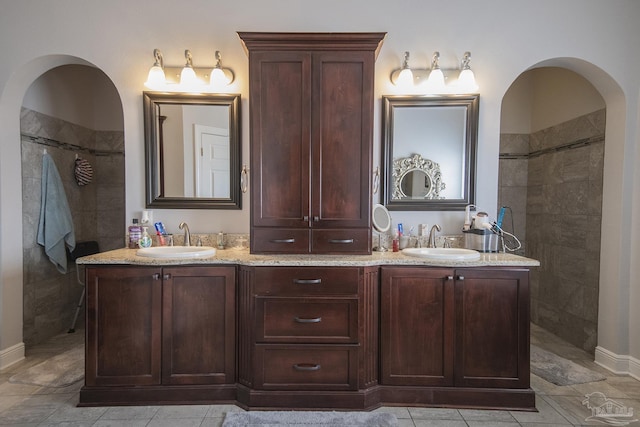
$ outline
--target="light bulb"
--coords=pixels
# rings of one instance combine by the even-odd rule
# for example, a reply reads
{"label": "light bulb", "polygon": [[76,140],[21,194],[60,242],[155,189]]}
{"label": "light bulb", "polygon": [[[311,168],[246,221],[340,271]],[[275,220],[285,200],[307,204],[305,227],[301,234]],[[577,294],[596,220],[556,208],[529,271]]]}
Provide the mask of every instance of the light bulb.
{"label": "light bulb", "polygon": [[210,86],[214,89],[220,90],[224,88],[228,84],[228,80],[224,72],[221,68],[214,68],[211,73],[210,80]]}
{"label": "light bulb", "polygon": [[460,92],[465,93],[469,93],[474,92],[478,90],[478,86],[475,80],[474,72],[470,69],[465,69],[460,72],[457,85]]}
{"label": "light bulb", "polygon": [[396,85],[402,87],[407,88],[413,86],[414,82],[414,78],[411,69],[407,68],[401,70],[398,76],[396,81]]}
{"label": "light bulb", "polygon": [[158,90],[162,88],[166,85],[166,79],[164,71],[162,67],[154,65],[149,71],[147,80],[144,85],[149,88],[154,90]]}

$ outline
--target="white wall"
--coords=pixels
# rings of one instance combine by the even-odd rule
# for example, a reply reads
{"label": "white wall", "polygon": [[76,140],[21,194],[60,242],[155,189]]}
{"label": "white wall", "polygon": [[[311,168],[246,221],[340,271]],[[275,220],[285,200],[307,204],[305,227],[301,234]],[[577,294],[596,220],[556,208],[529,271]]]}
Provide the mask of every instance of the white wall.
{"label": "white wall", "polygon": [[[599,0],[539,0],[535,2],[514,2],[510,0],[465,1],[403,0],[395,2],[368,0],[306,2],[298,0],[246,0],[241,3],[200,0],[140,2],[117,0],[106,2],[25,0],[21,1],[0,0],[0,139],[0,258],[2,303],[0,339],[0,352],[21,343],[20,309],[21,305],[22,259],[15,246],[22,232],[13,219],[19,217],[21,197],[14,183],[20,178],[19,143],[19,109],[27,87],[42,73],[55,66],[71,62],[94,64],[112,80],[122,99],[126,149],[127,219],[139,214],[144,207],[142,94],[154,47],[163,50],[166,66],[182,65],[184,48],[192,49],[195,65],[213,65],[213,51],[221,50],[225,64],[233,68],[237,77],[231,90],[243,94],[243,163],[248,162],[248,61],[235,31],[384,31],[388,33],[376,65],[376,121],[374,131],[374,167],[380,165],[380,95],[395,93],[388,74],[400,65],[402,52],[411,51],[412,66],[425,68],[433,51],[440,50],[442,68],[456,67],[464,51],[470,49],[481,95],[480,108],[477,205],[495,215],[501,106],[503,94],[520,73],[537,64],[561,66],[579,71],[602,93],[608,105],[607,143],[612,145],[605,166],[605,200],[603,237],[603,293],[610,296],[600,304],[606,319],[613,318],[598,331],[604,347],[616,355],[631,355],[640,360],[640,339],[629,332],[630,321],[638,322],[640,314],[630,315],[628,305],[640,306],[640,266],[631,268],[631,261],[640,255],[633,241],[640,241],[640,232],[631,220],[639,204],[640,177],[633,174],[633,165],[638,162],[638,97],[640,78],[640,56],[632,54],[640,37],[640,1],[622,0],[612,3]],[[249,220],[249,199],[245,193],[242,211],[160,210],[153,217],[174,229],[180,221],[188,221],[193,232],[247,232]],[[440,223],[446,232],[458,232],[463,216],[460,212],[394,213],[394,221],[407,224]]]}

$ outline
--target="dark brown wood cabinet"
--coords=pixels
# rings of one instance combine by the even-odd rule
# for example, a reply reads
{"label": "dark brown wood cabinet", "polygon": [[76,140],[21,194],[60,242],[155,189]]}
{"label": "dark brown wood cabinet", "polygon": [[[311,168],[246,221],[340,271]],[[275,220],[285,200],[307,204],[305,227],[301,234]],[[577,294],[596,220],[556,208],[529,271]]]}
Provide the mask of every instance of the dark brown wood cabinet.
{"label": "dark brown wood cabinet", "polygon": [[239,314],[241,321],[239,329],[239,382],[245,387],[238,400],[249,406],[304,407],[320,408],[362,406],[363,390],[377,382],[377,304],[372,307],[371,302],[377,302],[378,268],[348,267],[266,267],[248,268],[242,267],[240,271]]}
{"label": "dark brown wood cabinet", "polygon": [[80,406],[235,402],[246,408],[317,409],[372,409],[381,405],[438,406],[533,410],[536,397],[529,384],[529,270],[517,267],[480,267],[458,268],[415,266],[303,266],[191,266],[90,265],[87,269],[86,364],[85,386],[80,391]]}
{"label": "dark brown wood cabinet", "polygon": [[393,267],[381,267],[381,294],[380,327],[381,368],[382,400],[389,403],[404,403],[408,401],[430,404],[445,401],[455,406],[456,402],[483,407],[534,408],[534,394],[530,387],[529,354],[529,269],[509,268],[455,268]]}
{"label": "dark brown wood cabinet", "polygon": [[346,253],[367,254],[371,252],[371,193],[374,84],[374,62],[385,33],[244,33],[238,33],[249,55],[251,136],[251,252],[256,253]]}
{"label": "dark brown wood cabinet", "polygon": [[451,269],[439,269],[383,267],[381,275],[381,332],[380,336],[381,350],[381,383],[394,385],[453,386],[454,343],[454,283]]}
{"label": "dark brown wood cabinet", "polygon": [[[116,402],[191,401],[189,389],[173,388],[169,386],[225,385],[235,385],[235,292],[236,280],[235,267],[181,267],[100,266],[87,268],[86,371],[85,387],[81,391],[81,404]],[[228,392],[223,388],[210,391],[209,400],[219,392]],[[98,388],[104,386],[119,386],[100,393]],[[236,394],[230,389],[229,397],[233,398]]]}

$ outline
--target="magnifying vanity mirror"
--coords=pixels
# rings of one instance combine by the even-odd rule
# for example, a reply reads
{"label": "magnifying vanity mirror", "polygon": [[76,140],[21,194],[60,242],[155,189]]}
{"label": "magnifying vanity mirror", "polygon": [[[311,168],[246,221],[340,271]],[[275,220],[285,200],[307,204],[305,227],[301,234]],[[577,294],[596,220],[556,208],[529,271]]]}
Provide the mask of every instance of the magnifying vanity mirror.
{"label": "magnifying vanity mirror", "polygon": [[373,250],[380,251],[387,251],[387,250],[382,243],[381,234],[388,232],[391,226],[392,221],[390,215],[388,211],[384,206],[380,204],[376,204],[372,211],[372,220],[373,228],[379,233],[378,238],[378,246]]}
{"label": "magnifying vanity mirror", "polygon": [[143,92],[146,171],[146,207],[174,208],[241,209],[241,189],[240,94],[196,94],[153,92]]}
{"label": "magnifying vanity mirror", "polygon": [[390,210],[462,210],[469,204],[473,204],[475,199],[475,168],[479,95],[451,95],[447,96],[383,96],[383,163],[384,167],[382,188],[384,205]]}

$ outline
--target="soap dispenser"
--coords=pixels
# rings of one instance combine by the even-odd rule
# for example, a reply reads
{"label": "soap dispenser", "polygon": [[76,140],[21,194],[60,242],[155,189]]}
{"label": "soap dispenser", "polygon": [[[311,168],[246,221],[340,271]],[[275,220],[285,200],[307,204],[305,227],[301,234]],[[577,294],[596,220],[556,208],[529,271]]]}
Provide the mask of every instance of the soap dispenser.
{"label": "soap dispenser", "polygon": [[148,227],[144,226],[146,227],[143,227],[142,237],[140,238],[139,245],[142,248],[147,248],[152,246],[152,240],[149,234],[148,233]]}

